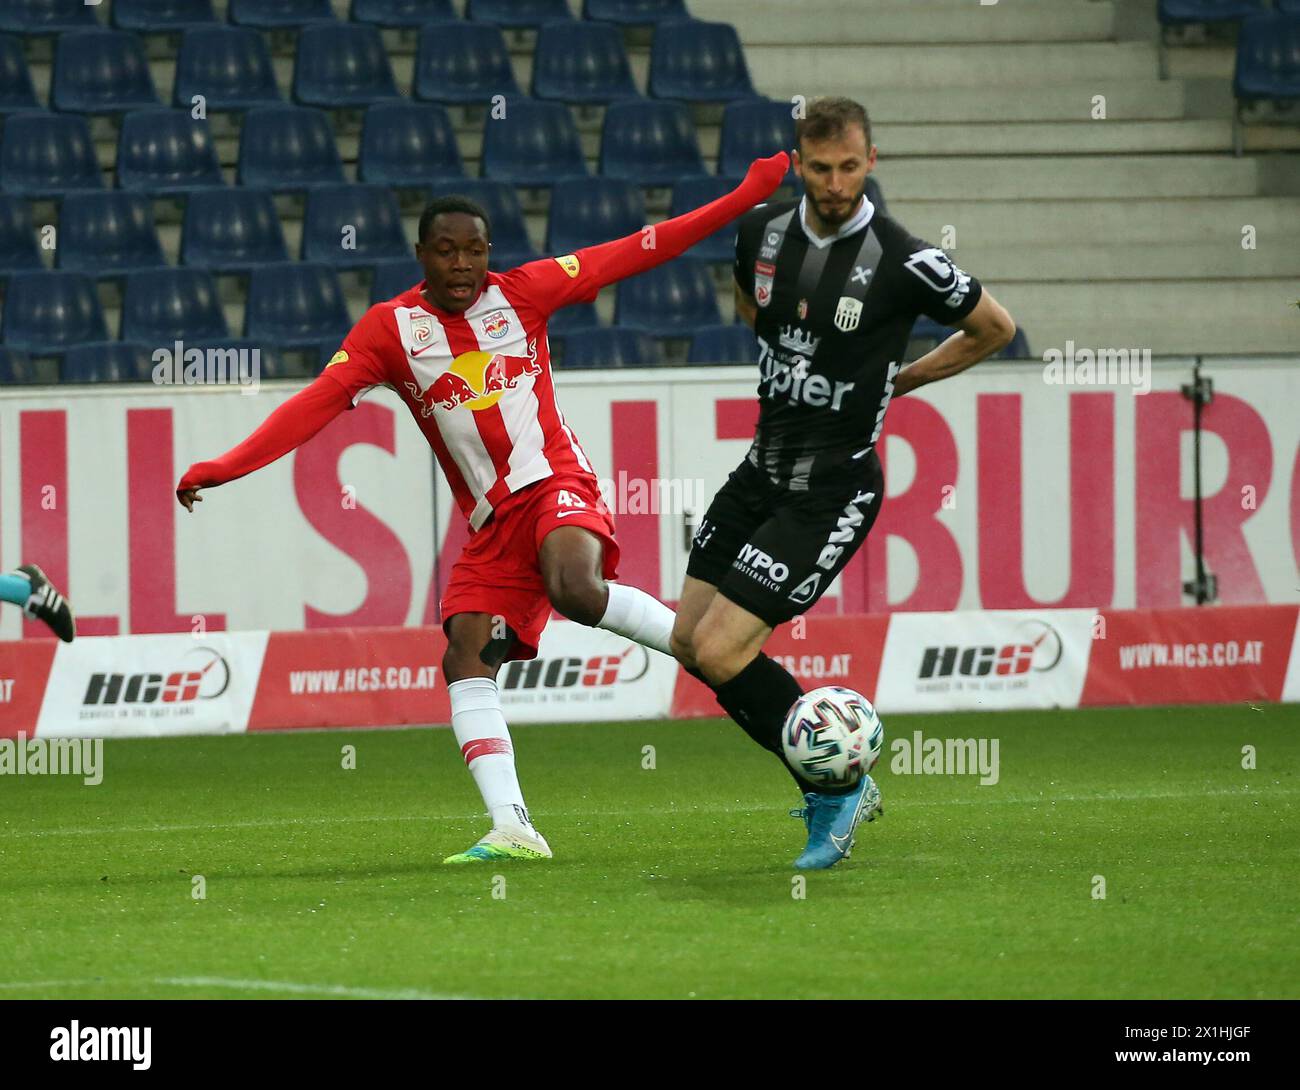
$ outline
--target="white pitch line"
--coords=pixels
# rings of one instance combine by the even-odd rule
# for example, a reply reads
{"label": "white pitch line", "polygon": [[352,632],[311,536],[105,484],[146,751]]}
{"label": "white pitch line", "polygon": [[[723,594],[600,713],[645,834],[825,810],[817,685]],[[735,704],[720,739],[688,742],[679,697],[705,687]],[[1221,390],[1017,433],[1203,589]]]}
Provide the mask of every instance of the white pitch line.
{"label": "white pitch line", "polygon": [[252,980],[217,977],[169,977],[144,979],[124,978],[0,982],[0,990],[21,990],[112,985],[117,986],[129,986],[152,985],[187,988],[211,988],[233,990],[285,992],[294,994],[341,998],[388,1000],[468,1000],[478,998],[471,996],[431,993],[410,989],[384,989],[343,985],[327,985],[286,981]]}

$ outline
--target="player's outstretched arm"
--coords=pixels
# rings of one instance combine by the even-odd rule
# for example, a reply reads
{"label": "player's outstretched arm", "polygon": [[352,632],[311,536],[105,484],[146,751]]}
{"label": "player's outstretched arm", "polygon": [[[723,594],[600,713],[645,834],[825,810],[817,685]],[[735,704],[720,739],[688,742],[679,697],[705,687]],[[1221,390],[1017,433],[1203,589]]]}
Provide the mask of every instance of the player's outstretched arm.
{"label": "player's outstretched arm", "polygon": [[921,386],[959,374],[1003,348],[1015,337],[1016,324],[1007,311],[985,290],[972,312],[958,322],[959,331],[928,353],[901,370],[895,380],[893,397],[899,397]]}
{"label": "player's outstretched arm", "polygon": [[214,460],[194,463],[187,471],[176,488],[177,500],[188,510],[192,511],[194,502],[203,502],[198,489],[216,486],[240,478],[276,460],[306,442],[338,415],[350,407],[351,399],[346,389],[330,375],[322,374],[311,384],[273,411],[251,435],[236,447]]}

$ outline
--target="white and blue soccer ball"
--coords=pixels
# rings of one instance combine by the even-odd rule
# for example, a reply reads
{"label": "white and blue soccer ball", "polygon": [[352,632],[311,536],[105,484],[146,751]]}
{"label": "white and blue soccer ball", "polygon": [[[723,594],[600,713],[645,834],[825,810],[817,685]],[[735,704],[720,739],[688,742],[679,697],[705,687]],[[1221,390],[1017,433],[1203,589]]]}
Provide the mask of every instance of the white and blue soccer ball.
{"label": "white and blue soccer ball", "polygon": [[881,754],[884,738],[883,724],[870,701],[858,692],[841,686],[825,686],[805,693],[790,709],[783,726],[782,739],[785,756],[791,766],[810,782],[829,787],[851,787],[875,765]]}

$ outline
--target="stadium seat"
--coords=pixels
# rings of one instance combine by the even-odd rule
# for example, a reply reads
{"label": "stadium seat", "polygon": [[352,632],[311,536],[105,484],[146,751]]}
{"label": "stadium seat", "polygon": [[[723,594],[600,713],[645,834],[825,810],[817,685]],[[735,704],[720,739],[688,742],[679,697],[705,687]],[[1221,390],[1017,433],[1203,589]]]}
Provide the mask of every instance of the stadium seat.
{"label": "stadium seat", "polygon": [[561,103],[537,101],[521,97],[510,99],[506,104],[505,116],[497,119],[489,112],[485,119],[482,156],[482,176],[518,185],[544,188],[565,177],[586,177],[588,173],[577,128],[569,109]]}
{"label": "stadium seat", "polygon": [[1277,11],[1287,14],[1300,14],[1300,0],[1277,0]]}
{"label": "stadium seat", "polygon": [[73,29],[95,28],[99,25],[96,13],[96,7],[86,4],[84,0],[5,0],[0,5],[0,31],[34,34],[55,33]]}
{"label": "stadium seat", "polygon": [[93,276],[167,265],[155,225],[151,200],[145,194],[114,191],[69,196],[63,203],[59,217],[57,258],[59,268],[86,273]]}
{"label": "stadium seat", "polygon": [[39,109],[40,105],[36,95],[30,70],[26,60],[21,40],[14,36],[0,35],[0,115],[26,110]]}
{"label": "stadium seat", "polygon": [[216,19],[212,0],[113,0],[112,11],[113,24],[122,29],[151,32],[182,29],[192,26],[215,23]]}
{"label": "stadium seat", "polygon": [[121,112],[160,104],[141,37],[129,31],[96,29],[67,32],[58,37],[54,60],[51,99],[53,108],[70,112],[89,113]]}
{"label": "stadium seat", "polygon": [[1159,21],[1166,25],[1203,24],[1238,20],[1267,8],[1267,0],[1159,0],[1157,14]]}
{"label": "stadium seat", "polygon": [[27,200],[23,198],[0,196],[0,278],[16,272],[42,269],[43,265]]}
{"label": "stadium seat", "polygon": [[553,187],[548,224],[546,250],[548,254],[557,255],[569,254],[581,248],[638,233],[647,222],[646,210],[640,189],[626,180],[611,178],[560,181]]}
{"label": "stadium seat", "polygon": [[469,19],[495,24],[504,27],[534,27],[553,20],[573,19],[566,0],[469,0],[466,14]]}
{"label": "stadium seat", "polygon": [[0,152],[0,190],[13,195],[43,197],[78,191],[102,189],[103,182],[87,118],[77,115],[61,115],[43,111],[32,111],[11,116],[5,121]]}
{"label": "stadium seat", "polygon": [[682,178],[707,174],[689,108],[679,103],[638,101],[612,104],[606,111],[601,142],[600,171],[602,175],[626,179],[644,186],[668,186]]}
{"label": "stadium seat", "polygon": [[44,383],[46,378],[39,366],[31,360],[25,352],[10,347],[0,346],[0,386]]}
{"label": "stadium seat", "polygon": [[329,266],[310,262],[293,262],[288,264],[260,266],[252,271],[245,321],[245,337],[284,350],[317,349],[322,341],[332,340],[336,348],[346,336],[352,325],[336,271]]}
{"label": "stadium seat", "polygon": [[60,367],[62,381],[67,383],[138,382],[151,382],[155,365],[149,345],[133,341],[105,341],[72,346],[67,352]]}
{"label": "stadium seat", "polygon": [[584,18],[632,26],[638,26],[656,24],[665,20],[689,17],[684,0],[584,0],[583,13]]}
{"label": "stadium seat", "polygon": [[[684,214],[724,196],[739,185],[739,179],[711,176],[679,180],[673,187],[670,216],[674,217]],[[734,221],[708,237],[687,251],[688,256],[708,262],[729,262],[734,260],[735,250],[736,225]]]}
{"label": "stadium seat", "polygon": [[300,31],[294,69],[293,86],[294,99],[304,104],[334,108],[363,106],[381,100],[397,98],[399,94],[379,29],[366,25],[338,24],[309,26]]}
{"label": "stadium seat", "polygon": [[724,324],[702,328],[695,333],[691,340],[688,357],[688,364],[704,364],[757,363],[759,356],[758,339],[751,329],[743,325],[728,325]]}
{"label": "stadium seat", "polygon": [[1252,16],[1242,22],[1238,39],[1233,85],[1236,102],[1233,121],[1234,151],[1239,157],[1243,151],[1243,108],[1245,103],[1262,100],[1300,100],[1300,14],[1269,13]]}
{"label": "stadium seat", "polygon": [[117,175],[119,188],[155,193],[178,193],[225,184],[206,120],[193,119],[189,111],[160,108],[129,113],[123,120],[118,146]]}
{"label": "stadium seat", "polygon": [[722,324],[714,285],[705,264],[688,258],[680,258],[620,283],[617,289],[615,319],[617,325],[659,336],[689,336],[702,327]]}
{"label": "stadium seat", "polygon": [[388,300],[404,292],[424,279],[422,268],[416,258],[402,258],[375,262],[370,298],[371,305]]}
{"label": "stadium seat", "polygon": [[330,0],[229,0],[229,22],[264,29],[295,28],[320,23],[329,23],[337,21]]}
{"label": "stadium seat", "polygon": [[384,27],[418,27],[431,22],[456,19],[456,14],[450,0],[352,0],[350,12],[351,21],[359,23],[368,23]]}
{"label": "stadium seat", "polygon": [[540,29],[534,54],[532,93],[537,98],[579,104],[603,103],[640,97],[635,85],[620,30],[612,25],[569,21],[548,23]]}
{"label": "stadium seat", "polygon": [[[261,346],[260,351],[260,378],[264,380],[287,379],[298,379],[315,375],[320,368],[317,364],[305,365],[299,361],[287,359],[271,349]],[[337,345],[330,354],[337,350]]]}
{"label": "stadium seat", "polygon": [[358,174],[361,181],[386,184],[397,187],[422,185],[438,178],[464,178],[464,169],[453,124],[445,108],[438,104],[403,101],[377,103],[367,109],[362,130]]}
{"label": "stadium seat", "polygon": [[317,187],[309,192],[303,224],[301,255],[303,260],[323,262],[335,266],[352,267],[372,264],[379,259],[407,256],[411,253],[411,242],[405,237],[397,197],[390,188],[378,185],[345,185]]}
{"label": "stadium seat", "polygon": [[499,27],[465,22],[445,22],[424,26],[420,31],[414,81],[414,96],[419,99],[449,104],[485,103],[500,94],[514,100],[520,93],[504,37]]}
{"label": "stadium seat", "polygon": [[564,336],[561,365],[564,369],[577,368],[651,367],[662,363],[662,354],[658,342],[648,334],[627,328],[608,327],[574,331]]}
{"label": "stadium seat", "polygon": [[554,336],[564,336],[575,331],[600,328],[596,304],[573,304],[555,311],[548,320],[548,333]]}
{"label": "stadium seat", "polygon": [[238,184],[273,189],[279,191],[305,188],[316,185],[341,183],[345,180],[342,163],[328,116],[323,111],[299,106],[284,105],[251,109],[245,116],[241,133],[238,166]]}
{"label": "stadium seat", "polygon": [[[743,177],[755,159],[769,157],[780,151],[788,152],[795,147],[795,125],[790,103],[755,99],[731,102],[725,108],[722,121],[718,173],[727,176]],[[788,177],[793,180],[793,167]]]}
{"label": "stadium seat", "polygon": [[191,108],[197,95],[203,96],[208,110],[242,110],[257,106],[280,103],[282,99],[275,77],[270,53],[263,35],[251,27],[213,26],[191,28],[185,32],[178,55],[173,101],[177,107]]}
{"label": "stadium seat", "polygon": [[272,195],[267,191],[241,187],[206,190],[191,195],[186,206],[181,239],[181,264],[207,269],[214,273],[242,273],[257,265],[284,262],[290,259]]}
{"label": "stadium seat", "polygon": [[61,352],[72,344],[109,339],[94,280],[81,273],[58,271],[35,271],[16,274],[10,278],[6,292],[0,338],[7,346],[39,354]]}
{"label": "stadium seat", "polygon": [[122,311],[122,339],[139,341],[146,344],[168,346],[179,340],[191,345],[228,339],[230,335],[215,283],[208,271],[181,267],[133,272],[127,276]]}
{"label": "stadium seat", "polygon": [[458,194],[471,198],[483,206],[491,220],[491,239],[490,267],[493,271],[502,272],[539,257],[531,242],[517,194],[513,187],[501,182],[479,179],[437,181],[431,188],[431,196]]}
{"label": "stadium seat", "polygon": [[653,97],[691,101],[721,102],[756,96],[736,28],[730,24],[685,19],[665,21],[656,28],[652,45],[649,78],[649,92]]}

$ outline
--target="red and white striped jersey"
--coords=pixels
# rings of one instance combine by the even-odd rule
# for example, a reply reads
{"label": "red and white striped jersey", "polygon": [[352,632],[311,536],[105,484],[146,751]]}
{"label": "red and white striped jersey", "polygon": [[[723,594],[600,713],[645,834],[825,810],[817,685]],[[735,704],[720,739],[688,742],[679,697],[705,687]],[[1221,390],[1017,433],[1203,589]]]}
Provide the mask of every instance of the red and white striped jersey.
{"label": "red and white striped jersey", "polygon": [[462,315],[439,310],[422,297],[423,283],[371,308],[358,322],[324,372],[344,386],[354,406],[370,389],[385,385],[402,396],[437,457],[457,502],[474,530],[482,526],[498,502],[523,487],[557,473],[596,474],[559,408],[554,388],[546,325],[552,311],[570,303],[593,301],[600,285],[585,275],[579,258],[573,255],[529,263],[505,273],[489,272],[482,292]]}

